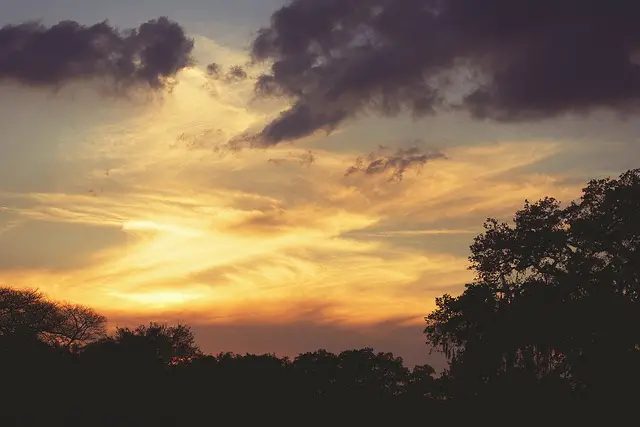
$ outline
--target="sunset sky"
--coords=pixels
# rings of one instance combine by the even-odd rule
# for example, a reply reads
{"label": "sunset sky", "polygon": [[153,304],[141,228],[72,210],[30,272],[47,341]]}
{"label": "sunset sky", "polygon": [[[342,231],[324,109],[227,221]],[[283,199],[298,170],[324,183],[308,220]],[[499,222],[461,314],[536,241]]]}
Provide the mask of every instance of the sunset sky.
{"label": "sunset sky", "polygon": [[[205,72],[209,63],[246,66],[250,44],[260,27],[269,25],[270,15],[285,2],[274,0],[0,0],[1,26],[41,19],[46,26],[66,19],[89,25],[108,19],[116,27],[132,28],[163,15],[179,23],[194,41],[195,65],[180,70],[174,90],[138,91],[127,97],[105,96],[92,82],[78,81],[55,89],[0,79],[0,285],[41,288],[49,297],[90,305],[108,316],[112,326],[152,321],[185,322],[193,326],[204,351],[271,352],[286,355],[323,348],[334,351],[365,346],[396,353],[412,364],[434,361],[422,339],[423,318],[434,306],[434,298],[445,293],[458,294],[474,276],[467,269],[468,248],[487,216],[508,219],[525,201],[550,195],[567,202],[579,196],[581,186],[590,178],[615,175],[638,166],[640,122],[605,111],[525,122],[478,121],[462,110],[417,118],[408,113],[390,117],[360,109],[329,132],[317,131],[292,140],[232,151],[226,143],[241,134],[264,128],[292,104],[290,99],[256,97],[254,81],[266,65],[247,67],[248,79],[214,79]],[[408,152],[426,153],[423,167],[408,167],[398,180],[393,167],[366,173],[367,162]]]}

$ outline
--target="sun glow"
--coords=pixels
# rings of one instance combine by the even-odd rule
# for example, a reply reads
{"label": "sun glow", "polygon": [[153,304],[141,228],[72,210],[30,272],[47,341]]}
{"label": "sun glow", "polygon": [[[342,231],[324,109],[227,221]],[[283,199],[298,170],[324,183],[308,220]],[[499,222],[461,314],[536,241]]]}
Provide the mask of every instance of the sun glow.
{"label": "sun glow", "polygon": [[[252,314],[262,322],[313,318],[313,321],[375,323],[391,318],[412,318],[419,322],[435,297],[470,279],[465,251],[451,252],[442,239],[457,239],[463,249],[487,212],[514,211],[524,198],[571,194],[575,189],[561,187],[552,176],[532,175],[511,179],[519,170],[558,153],[557,144],[543,142],[490,144],[449,150],[450,159],[427,167],[420,175],[408,174],[402,183],[390,184],[385,176],[344,176],[357,154],[315,149],[313,165],[297,161],[310,150],[304,146],[276,146],[265,150],[221,151],[215,149],[230,138],[262,124],[280,109],[253,102],[251,82],[222,83],[209,81],[201,69],[184,70],[174,91],[148,105],[113,104],[102,116],[88,107],[105,103],[96,99],[80,108],[69,102],[40,100],[32,105],[44,105],[37,136],[23,141],[40,141],[57,134],[55,149],[27,146],[28,152],[49,154],[50,174],[28,176],[22,188],[0,192],[0,239],[5,240],[0,281],[20,287],[37,286],[54,297],[89,305],[107,313],[154,314],[177,311],[199,318],[234,319]],[[75,106],[71,116],[78,127],[48,118],[46,112],[67,109]],[[39,171],[42,159],[20,168]]]}
{"label": "sun glow", "polygon": [[184,305],[197,299],[201,298],[203,294],[194,292],[190,293],[164,291],[166,292],[156,291],[157,292],[143,293],[129,293],[125,294],[117,292],[112,292],[112,296],[136,303],[142,304],[156,308],[162,308],[173,307],[179,305]]}
{"label": "sun glow", "polygon": [[122,229],[125,231],[148,231],[165,232],[186,237],[201,237],[204,233],[199,230],[181,226],[182,225],[163,223],[157,223],[153,221],[128,221],[123,224]]}

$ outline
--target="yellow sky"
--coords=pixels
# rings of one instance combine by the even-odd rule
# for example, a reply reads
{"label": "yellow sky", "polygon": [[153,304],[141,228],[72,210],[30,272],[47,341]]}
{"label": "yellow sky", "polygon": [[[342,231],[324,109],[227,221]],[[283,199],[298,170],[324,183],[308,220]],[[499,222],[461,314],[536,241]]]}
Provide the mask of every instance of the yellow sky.
{"label": "yellow sky", "polygon": [[[153,317],[178,313],[184,320],[202,323],[229,323],[252,320],[268,323],[308,321],[346,325],[372,324],[397,319],[418,324],[433,306],[433,299],[445,292],[458,292],[469,279],[466,249],[487,216],[507,217],[527,199],[550,195],[567,200],[576,196],[581,185],[560,174],[537,172],[530,167],[558,155],[565,148],[556,141],[497,141],[447,148],[447,159],[435,160],[418,173],[409,171],[401,183],[390,183],[386,176],[343,176],[366,146],[349,132],[330,137],[353,149],[319,149],[323,134],[298,143],[265,150],[213,151],[216,144],[264,123],[283,105],[252,100],[250,82],[227,84],[209,82],[199,68],[184,71],[174,92],[161,99],[118,101],[88,95],[83,88],[74,88],[58,96],[23,89],[3,88],[5,98],[16,100],[2,125],[9,129],[3,143],[14,169],[3,176],[0,197],[0,240],[3,246],[0,282],[18,287],[38,287],[52,297],[87,304],[111,316]],[[197,44],[202,62],[237,63],[244,57],[201,37]],[[299,161],[312,145],[316,160],[312,165]]]}

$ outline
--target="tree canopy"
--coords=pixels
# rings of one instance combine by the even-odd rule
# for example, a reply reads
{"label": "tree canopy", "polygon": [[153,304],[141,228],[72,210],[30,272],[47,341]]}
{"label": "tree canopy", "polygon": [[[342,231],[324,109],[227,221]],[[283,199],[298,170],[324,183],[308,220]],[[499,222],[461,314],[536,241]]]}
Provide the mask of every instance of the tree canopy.
{"label": "tree canopy", "polygon": [[587,396],[605,396],[620,388],[621,383],[631,384],[639,379],[640,311],[639,303],[640,281],[640,170],[631,170],[614,179],[593,180],[584,189],[580,199],[565,206],[551,197],[533,203],[527,202],[515,215],[511,224],[490,217],[484,225],[485,231],[477,237],[471,247],[470,267],[477,275],[460,296],[445,295],[436,300],[437,309],[428,316],[425,332],[428,343],[443,351],[450,361],[449,375],[459,380],[460,391],[473,395],[487,394],[489,389],[502,381],[525,381],[531,388],[545,382],[551,382],[572,392]]}
{"label": "tree canopy", "polygon": [[37,340],[51,345],[65,347],[70,349],[84,346],[106,336],[106,318],[90,308],[75,304],[54,302],[45,298],[43,294],[36,290],[18,290],[7,287],[0,287],[0,339]]}

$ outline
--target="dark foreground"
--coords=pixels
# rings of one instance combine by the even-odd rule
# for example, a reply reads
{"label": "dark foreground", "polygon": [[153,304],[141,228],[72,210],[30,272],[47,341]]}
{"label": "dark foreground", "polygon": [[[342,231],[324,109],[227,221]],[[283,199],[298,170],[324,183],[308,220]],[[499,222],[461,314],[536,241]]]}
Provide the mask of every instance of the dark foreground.
{"label": "dark foreground", "polygon": [[38,292],[0,288],[0,426],[121,426],[280,425],[470,425],[579,425],[636,423],[640,391],[640,170],[632,170],[615,179],[590,181],[579,200],[564,206],[551,197],[524,206],[508,224],[490,218],[471,247],[470,266],[477,278],[458,296],[444,295],[436,300],[436,309],[426,317],[425,335],[427,343],[447,356],[449,368],[438,374],[430,366],[405,367],[400,357],[365,349],[333,354],[323,351],[300,355],[290,360],[268,355],[202,355],[188,326],[150,325],[134,329],[120,328],[112,335],[106,335],[106,318],[87,307],[51,301]]}

